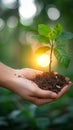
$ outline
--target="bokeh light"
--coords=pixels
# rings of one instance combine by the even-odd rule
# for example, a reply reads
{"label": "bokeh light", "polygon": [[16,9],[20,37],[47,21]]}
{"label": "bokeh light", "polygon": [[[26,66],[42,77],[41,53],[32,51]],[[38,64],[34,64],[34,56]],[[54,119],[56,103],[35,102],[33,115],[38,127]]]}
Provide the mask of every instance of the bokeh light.
{"label": "bokeh light", "polygon": [[52,20],[57,20],[60,16],[60,11],[55,7],[51,7],[50,8],[49,7],[47,11],[48,17]]}
{"label": "bokeh light", "polygon": [[1,0],[1,1],[4,7],[5,6],[7,8],[14,9],[16,6],[16,0]]}
{"label": "bokeh light", "polygon": [[35,15],[37,11],[36,5],[35,5],[34,1],[30,0],[25,1],[27,0],[20,0],[19,3],[20,3],[19,10],[20,22],[24,25],[29,25],[33,22],[33,18]]}
{"label": "bokeh light", "polygon": [[1,17],[0,19],[0,31],[3,30],[3,29],[5,25],[5,23],[3,19]]}
{"label": "bokeh light", "polygon": [[17,17],[13,16],[12,16],[8,18],[7,22],[7,26],[10,28],[15,28],[17,26],[18,22],[18,21]]}
{"label": "bokeh light", "polygon": [[26,19],[28,19],[34,16],[36,12],[36,8],[35,4],[27,1],[25,2],[24,0],[25,4],[26,5],[20,6],[19,11],[20,15],[24,17]]}

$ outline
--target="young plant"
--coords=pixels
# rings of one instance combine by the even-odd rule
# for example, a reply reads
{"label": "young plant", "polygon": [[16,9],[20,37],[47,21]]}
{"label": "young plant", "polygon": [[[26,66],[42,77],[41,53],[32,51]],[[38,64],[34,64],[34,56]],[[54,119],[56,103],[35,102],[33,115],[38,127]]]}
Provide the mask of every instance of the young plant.
{"label": "young plant", "polygon": [[58,62],[66,67],[68,67],[70,62],[70,58],[65,49],[64,43],[63,42],[67,40],[69,40],[73,38],[73,34],[70,32],[63,32],[63,29],[61,24],[57,24],[54,28],[51,28],[50,26],[43,24],[39,24],[38,27],[38,35],[34,35],[33,38],[38,41],[46,44],[47,45],[43,46],[43,43],[41,47],[37,49],[36,53],[40,53],[38,52],[44,53],[50,49],[50,61],[49,68],[49,72],[51,72],[52,60],[53,60],[52,58],[52,54],[53,52],[55,56],[58,61]]}

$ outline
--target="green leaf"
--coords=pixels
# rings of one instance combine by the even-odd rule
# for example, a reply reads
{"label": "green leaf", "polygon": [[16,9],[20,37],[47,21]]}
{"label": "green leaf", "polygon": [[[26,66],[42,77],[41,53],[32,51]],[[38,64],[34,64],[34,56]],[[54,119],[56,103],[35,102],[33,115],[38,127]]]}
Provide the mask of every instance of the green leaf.
{"label": "green leaf", "polygon": [[73,33],[69,32],[64,32],[62,33],[58,36],[56,40],[58,41],[62,41],[69,40],[73,38]]}
{"label": "green leaf", "polygon": [[63,115],[62,115],[58,117],[56,119],[55,118],[53,122],[56,126],[56,124],[62,124],[62,125],[68,122],[69,116],[69,114],[65,114]]}
{"label": "green leaf", "polygon": [[58,35],[62,33],[62,26],[59,24],[57,24],[54,28],[52,32],[52,39],[55,40]]}
{"label": "green leaf", "polygon": [[5,127],[3,126],[8,126],[8,123],[5,121],[0,121],[0,127],[2,126]]}
{"label": "green leaf", "polygon": [[56,47],[55,49],[54,47],[54,53],[59,63],[63,65],[67,68],[69,66],[70,60],[69,56],[66,52],[64,48],[60,47]]}
{"label": "green leaf", "polygon": [[39,35],[35,35],[31,37],[39,42],[49,43],[49,39],[43,36]]}
{"label": "green leaf", "polygon": [[39,25],[38,26],[38,31],[40,35],[47,37],[48,34],[51,30],[49,26],[47,25],[41,24]]}
{"label": "green leaf", "polygon": [[39,47],[35,52],[37,54],[42,54],[46,52],[51,48],[47,46],[41,46],[43,47]]}
{"label": "green leaf", "polygon": [[5,127],[3,126],[7,127],[8,126],[8,122],[6,120],[5,116],[0,116],[0,127]]}
{"label": "green leaf", "polygon": [[22,111],[16,110],[13,111],[9,114],[9,118],[12,119],[13,119],[19,116],[21,112]]}
{"label": "green leaf", "polygon": [[37,127],[43,130],[44,130],[46,127],[47,129],[50,124],[50,120],[48,118],[44,117],[41,117],[36,119],[36,123]]}
{"label": "green leaf", "polygon": [[57,24],[54,28],[53,30],[55,31],[56,35],[57,35],[61,34],[63,29],[62,28],[61,24]]}
{"label": "green leaf", "polygon": [[62,33],[62,26],[59,24],[58,24],[52,29],[51,30],[48,34],[49,39],[54,40],[56,39],[58,35]]}

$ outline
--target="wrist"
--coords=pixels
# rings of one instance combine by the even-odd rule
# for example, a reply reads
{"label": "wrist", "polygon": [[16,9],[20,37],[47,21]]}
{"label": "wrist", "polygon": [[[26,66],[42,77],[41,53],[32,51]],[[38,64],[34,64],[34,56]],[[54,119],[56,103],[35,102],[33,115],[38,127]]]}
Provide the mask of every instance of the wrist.
{"label": "wrist", "polygon": [[0,86],[5,87],[7,86],[5,85],[7,85],[9,80],[14,77],[15,69],[12,68],[5,65],[0,62]]}

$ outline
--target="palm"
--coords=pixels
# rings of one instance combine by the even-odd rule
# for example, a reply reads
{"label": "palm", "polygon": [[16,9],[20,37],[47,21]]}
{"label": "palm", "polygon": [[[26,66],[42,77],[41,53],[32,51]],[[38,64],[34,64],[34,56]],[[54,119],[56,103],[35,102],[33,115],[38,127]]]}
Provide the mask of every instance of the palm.
{"label": "palm", "polygon": [[37,84],[36,84],[31,80],[37,76],[35,75],[42,74],[42,71],[40,71],[32,69],[20,69],[22,70],[18,70],[17,73],[17,77],[15,79],[16,84],[17,88],[17,92],[20,96],[29,101],[37,105],[40,105],[54,101],[61,97],[63,94],[67,92],[71,85],[71,83],[68,84],[70,85],[65,86],[62,90],[60,90],[62,91],[57,94],[53,92],[48,90],[47,92],[47,90],[43,90],[38,87]]}
{"label": "palm", "polygon": [[[22,77],[24,77],[30,80],[31,80],[37,76],[38,74],[42,74],[44,72],[32,69],[22,69],[21,71]],[[57,98],[61,97],[65,92],[66,94],[66,90],[67,92],[72,84],[70,81],[68,86],[67,84],[59,93],[57,97]],[[67,80],[69,80],[68,77]],[[34,87],[35,87],[35,86],[34,85]]]}

